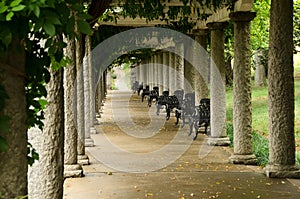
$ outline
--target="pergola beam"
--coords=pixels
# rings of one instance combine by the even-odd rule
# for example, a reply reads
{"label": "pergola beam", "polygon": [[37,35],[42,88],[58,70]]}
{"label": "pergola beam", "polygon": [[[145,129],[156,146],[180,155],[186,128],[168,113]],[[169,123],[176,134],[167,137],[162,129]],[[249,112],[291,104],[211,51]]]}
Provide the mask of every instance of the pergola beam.
{"label": "pergola beam", "polygon": [[[201,8],[200,13],[205,14],[212,14],[205,20],[200,20],[197,13],[193,13],[189,18],[189,20],[196,23],[194,29],[207,29],[206,23],[230,21],[229,14],[231,12],[227,7],[219,8],[213,12],[212,9],[206,8],[208,9],[203,9],[197,1],[191,1],[193,2],[186,4],[196,9],[197,8]],[[137,17],[133,19],[129,17],[119,17],[116,22],[101,22],[100,25],[124,26],[128,26],[135,27],[144,26],[166,25],[171,22],[175,22],[180,20],[169,20],[169,21],[158,19],[152,20],[150,21],[146,19],[141,17]],[[254,1],[255,0],[239,0],[235,2],[234,8],[234,12],[244,12],[251,11]],[[176,6],[180,7],[184,6],[183,2],[179,0],[169,0],[162,3],[165,7],[166,14],[169,8],[169,7]],[[119,2],[119,0],[112,0],[110,6],[115,7],[124,5],[124,1]]]}

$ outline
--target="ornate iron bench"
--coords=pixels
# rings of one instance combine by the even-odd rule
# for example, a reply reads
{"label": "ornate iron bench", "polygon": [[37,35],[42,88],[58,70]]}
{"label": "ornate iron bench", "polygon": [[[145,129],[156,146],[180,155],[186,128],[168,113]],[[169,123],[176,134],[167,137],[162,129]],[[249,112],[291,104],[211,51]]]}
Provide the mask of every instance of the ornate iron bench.
{"label": "ornate iron bench", "polygon": [[208,131],[208,127],[210,124],[210,99],[206,98],[204,98],[200,100],[200,103],[198,107],[197,105],[194,109],[193,113],[190,118],[191,118],[189,125],[190,125],[190,129],[189,136],[192,134],[193,130],[195,131],[195,135],[193,139],[194,140],[196,140],[199,132],[198,133],[198,129],[204,125],[205,129],[204,134],[208,135],[211,133],[209,132]]}
{"label": "ornate iron bench", "polygon": [[178,90],[174,91],[174,95],[173,96],[169,96],[168,99],[166,106],[166,113],[167,111],[166,119],[169,120],[171,111],[174,109],[175,109],[175,116],[177,119],[176,123],[178,123],[178,119],[180,115],[179,111],[177,110],[181,110],[182,102],[183,102],[184,90],[180,89],[182,90]]}
{"label": "ornate iron bench", "polygon": [[158,96],[158,98],[156,104],[157,110],[156,114],[159,115],[160,111],[160,108],[161,110],[162,106],[166,106],[167,102],[168,102],[169,92],[170,91],[164,91],[163,90],[162,95]]}
{"label": "ornate iron bench", "polygon": [[186,92],[185,97],[182,102],[181,109],[182,110],[177,109],[175,110],[179,113],[176,114],[177,118],[176,123],[175,122],[176,126],[179,122],[179,118],[180,119],[182,120],[182,128],[186,125],[184,124],[189,124],[190,117],[191,117],[194,111],[195,105],[195,93],[187,93]]}
{"label": "ornate iron bench", "polygon": [[141,98],[143,103],[145,96],[149,96],[150,92],[149,84],[148,86],[147,84],[144,90],[143,88],[142,96],[143,97]]}
{"label": "ornate iron bench", "polygon": [[154,89],[150,91],[148,99],[148,106],[151,107],[152,103],[152,102],[155,98],[156,102],[157,102],[159,95],[159,86],[158,88],[157,86],[152,88]]}

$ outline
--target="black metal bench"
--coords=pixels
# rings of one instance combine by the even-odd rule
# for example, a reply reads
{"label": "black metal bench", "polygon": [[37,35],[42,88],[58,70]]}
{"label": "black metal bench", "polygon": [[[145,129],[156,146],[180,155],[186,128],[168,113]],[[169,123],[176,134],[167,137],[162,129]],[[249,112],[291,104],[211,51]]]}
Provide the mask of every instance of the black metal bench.
{"label": "black metal bench", "polygon": [[161,110],[162,106],[166,106],[167,102],[168,102],[169,92],[170,91],[164,91],[163,90],[162,95],[158,96],[158,98],[156,104],[157,110],[156,114],[159,115],[160,111],[160,108]]}
{"label": "black metal bench", "polygon": [[139,83],[138,92],[137,90],[139,96],[140,94],[140,93],[143,89],[143,83],[142,81],[140,85]]}
{"label": "black metal bench", "polygon": [[190,117],[191,117],[194,111],[195,105],[195,93],[186,93],[184,98],[182,102],[181,109],[182,110],[175,110],[178,112],[177,115],[176,126],[179,122],[179,119],[183,120],[182,121],[182,128],[186,125],[184,124],[189,124]]}
{"label": "black metal bench", "polygon": [[184,90],[178,90],[174,91],[174,96],[169,96],[168,99],[166,106],[166,113],[167,111],[166,119],[168,120],[170,118],[170,114],[173,109],[175,109],[175,116],[177,119],[176,123],[178,123],[178,119],[180,116],[180,112],[177,110],[181,110],[182,102],[183,102]]}
{"label": "black metal bench", "polygon": [[132,84],[131,88],[133,92],[133,93],[138,92],[139,87],[139,83],[140,82],[136,81]]}
{"label": "black metal bench", "polygon": [[195,132],[195,135],[193,139],[194,140],[196,140],[199,132],[198,133],[198,129],[204,125],[205,129],[204,134],[208,135],[211,133],[209,132],[208,131],[208,127],[210,124],[210,99],[206,98],[204,98],[200,100],[200,103],[198,107],[197,105],[194,109],[193,113],[190,118],[191,118],[190,123],[190,128],[189,137],[192,133],[194,128]]}
{"label": "black metal bench", "polygon": [[148,106],[151,107],[153,99],[154,101],[154,98],[157,102],[159,95],[159,87],[155,86],[157,87],[153,87],[153,90],[150,91],[148,99]]}
{"label": "black metal bench", "polygon": [[149,96],[150,92],[150,88],[149,85],[146,85],[145,89],[143,89],[142,96],[142,103],[144,100],[145,96]]}

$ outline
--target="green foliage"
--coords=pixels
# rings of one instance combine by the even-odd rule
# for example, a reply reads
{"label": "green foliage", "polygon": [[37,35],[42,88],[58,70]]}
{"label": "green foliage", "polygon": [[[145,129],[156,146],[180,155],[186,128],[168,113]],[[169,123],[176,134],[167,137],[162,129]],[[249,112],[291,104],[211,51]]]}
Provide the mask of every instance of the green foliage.
{"label": "green foliage", "polygon": [[230,140],[230,147],[233,147],[233,124],[230,122],[226,122],[226,131],[227,135]]}
{"label": "green foliage", "polygon": [[27,157],[28,163],[31,167],[35,161],[35,160],[39,160],[39,155],[33,147],[28,141],[27,144]]}
{"label": "green foliage", "polygon": [[256,155],[258,161],[258,165],[263,166],[265,166],[269,161],[269,142],[267,138],[255,132],[253,132],[253,151],[254,155]]}
{"label": "green foliage", "polygon": [[296,152],[295,156],[296,158],[296,165],[299,166],[300,166],[300,153]]}
{"label": "green foliage", "polygon": [[254,3],[253,8],[254,13],[255,11],[257,16],[251,21],[251,40],[252,50],[265,49],[267,49],[269,44],[269,29],[270,23],[269,25],[270,11],[270,0],[256,0]]}
{"label": "green foliage", "polygon": [[294,16],[293,14],[294,30],[293,34],[294,42],[294,52],[297,53],[295,52],[300,52],[299,47],[300,49],[300,1],[294,1]]}

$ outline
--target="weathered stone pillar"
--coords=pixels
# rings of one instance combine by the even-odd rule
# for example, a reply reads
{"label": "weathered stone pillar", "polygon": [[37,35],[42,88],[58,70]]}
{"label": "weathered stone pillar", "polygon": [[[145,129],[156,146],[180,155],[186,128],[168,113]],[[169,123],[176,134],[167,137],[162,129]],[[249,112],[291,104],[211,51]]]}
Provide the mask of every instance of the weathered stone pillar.
{"label": "weathered stone pillar", "polygon": [[272,0],[271,3],[270,28],[269,51],[268,76],[269,92],[268,98],[269,106],[269,163],[266,167],[265,172],[268,177],[291,178],[300,178],[300,172],[299,168],[295,166],[295,104],[295,98],[294,94],[295,90],[294,86],[293,55],[293,1],[278,0],[276,1]]}
{"label": "weathered stone pillar", "polygon": [[176,81],[176,86],[175,90],[180,89],[184,89],[184,44],[181,42],[180,42],[175,45],[175,53],[176,51],[175,59],[175,63],[176,73],[175,77]]}
{"label": "weathered stone pillar", "polygon": [[164,73],[163,57],[163,53],[161,50],[158,54],[158,66],[157,64],[158,77],[157,86],[159,86],[159,91],[162,95],[162,91],[164,90],[164,75],[163,71]]}
{"label": "weathered stone pillar", "polygon": [[[25,79],[28,78],[25,71],[26,56],[24,50],[20,45],[21,43],[17,35],[15,36],[9,49],[1,52],[0,61],[0,83],[3,88],[1,88],[1,93],[5,89],[4,93],[1,94],[1,106],[2,106],[0,113],[1,117],[5,116],[5,115],[9,117],[9,129],[2,129],[4,124],[1,124],[0,136],[6,140],[9,148],[4,153],[1,149],[0,154],[1,163],[0,166],[0,191],[2,194],[2,198],[19,198],[27,195],[27,172],[28,168],[27,149],[27,134],[28,124],[25,89]],[[8,96],[7,100],[5,98],[5,92]]]}
{"label": "weathered stone pillar", "polygon": [[163,64],[162,62],[163,66],[162,74],[163,84],[163,90],[160,91],[161,95],[164,90],[168,90],[169,88],[169,67],[170,69],[169,62],[169,54],[171,53],[167,52],[163,52]]}
{"label": "weathered stone pillar", "polygon": [[[209,82],[209,63],[208,56],[206,57],[202,57],[199,55],[194,53],[199,53],[195,51],[194,52],[193,57],[196,61],[196,63],[202,63],[200,64],[208,67],[202,67],[200,68],[197,66],[192,67],[197,70],[194,71],[195,75],[194,81],[195,99],[196,103],[198,104],[202,98],[207,98],[209,95],[208,80]],[[207,38],[208,30],[199,30],[196,32],[194,32],[195,37],[195,41],[199,43],[206,51],[207,47]]]}
{"label": "weathered stone pillar", "polygon": [[149,57],[148,59],[147,57],[144,63],[144,69],[145,67],[144,76],[145,79],[144,80],[144,85],[143,85],[145,89],[146,84],[147,85],[149,85],[149,76],[150,72],[149,74],[150,66],[151,58]]}
{"label": "weathered stone pillar", "polygon": [[84,119],[85,125],[84,123],[85,131],[85,145],[86,147],[90,147],[94,146],[94,142],[92,138],[90,137],[91,123],[92,125],[91,116],[91,108],[90,104],[91,98],[90,92],[91,92],[90,88],[91,80],[90,73],[91,67],[89,59],[90,53],[90,36],[85,36],[85,54],[83,60],[83,74],[84,94]]}
{"label": "weathered stone pillar", "polygon": [[154,77],[154,64],[155,62],[154,55],[152,55],[151,58],[149,66],[149,77],[148,75],[149,79],[149,84],[148,84],[150,87],[150,91],[153,87]]}
{"label": "weathered stone pillar", "polygon": [[140,63],[137,63],[135,67],[133,68],[135,77],[133,83],[136,81],[140,82],[140,78],[141,80],[140,75]]}
{"label": "weathered stone pillar", "polygon": [[169,92],[171,96],[174,92],[176,88],[175,86],[176,82],[175,74],[176,75],[175,69],[176,71],[175,66],[175,54],[171,52],[169,54]]}
{"label": "weathered stone pillar", "polygon": [[76,88],[77,94],[76,98],[77,102],[76,104],[77,110],[77,123],[78,141],[77,145],[78,159],[78,163],[84,165],[84,164],[88,164],[88,158],[85,154],[85,144],[84,146],[85,140],[85,133],[84,112],[84,85],[83,80],[84,82],[83,73],[83,62],[82,47],[83,49],[82,42],[82,37],[81,37],[75,42],[76,50]]}
{"label": "weathered stone pillar", "polygon": [[75,80],[76,74],[75,70],[76,66],[75,65],[76,61],[75,56],[75,41],[76,40],[72,39],[65,42],[69,45],[65,49],[65,55],[71,59],[71,63],[65,67],[64,72],[63,87],[64,85],[64,117],[65,121],[64,128],[65,135],[64,142],[64,177],[81,177],[83,173],[81,166],[77,162],[77,144],[78,136],[76,126],[76,120],[74,112],[76,108],[76,99],[74,98],[75,94]]}
{"label": "weathered stone pillar", "polygon": [[153,89],[153,87],[158,85],[158,73],[159,57],[159,52],[157,51],[154,56],[153,71],[153,86],[150,88]]}
{"label": "weathered stone pillar", "polygon": [[144,60],[141,60],[141,64],[139,66],[139,74],[140,72],[139,77],[140,77],[139,80],[139,84],[143,83],[144,86],[146,83],[146,69],[147,71],[146,64],[146,59],[142,59]]}
{"label": "weathered stone pillar", "polygon": [[[194,87],[195,75],[195,69],[193,65],[192,66],[194,55],[193,57],[194,47],[195,46],[191,45],[189,46],[185,46],[184,69],[184,89],[185,93],[191,93],[195,91]],[[191,34],[190,37],[193,37]]]}
{"label": "weathered stone pillar", "polygon": [[255,155],[253,154],[252,135],[252,125],[251,102],[251,56],[250,33],[250,21],[257,15],[252,12],[237,12],[235,13],[231,13],[230,16],[231,20],[234,21],[234,56],[233,79],[233,90],[234,94],[233,115],[234,137],[234,154],[229,158],[230,162],[238,164],[256,164],[257,160]]}
{"label": "weathered stone pillar", "polygon": [[211,38],[211,47],[210,80],[210,88],[211,98],[210,102],[211,110],[210,108],[211,117],[211,121],[210,123],[211,127],[210,136],[207,141],[209,145],[229,145],[230,141],[228,137],[226,137],[226,124],[225,126],[226,118],[226,101],[225,78],[225,71],[224,48],[224,33],[223,29],[228,23],[209,23],[207,25],[210,30]]}
{"label": "weathered stone pillar", "polygon": [[50,199],[55,198],[63,198],[63,189],[64,175],[63,171],[64,163],[64,132],[63,93],[63,69],[55,70],[50,67],[51,81],[46,85],[47,95],[47,100],[48,104],[45,110],[45,124],[43,130],[42,142],[40,156],[41,174],[37,182],[42,185],[40,191],[41,195],[40,198]]}
{"label": "weathered stone pillar", "polygon": [[89,75],[90,89],[89,87],[90,93],[90,104],[89,102],[90,108],[90,133],[92,134],[96,134],[97,132],[94,125],[97,124],[98,124],[98,120],[96,118],[96,110],[95,106],[96,102],[95,96],[96,98],[96,79],[94,71],[95,70],[93,65],[92,64],[92,45],[91,36],[86,35],[86,54],[88,55],[87,58],[89,68]]}

